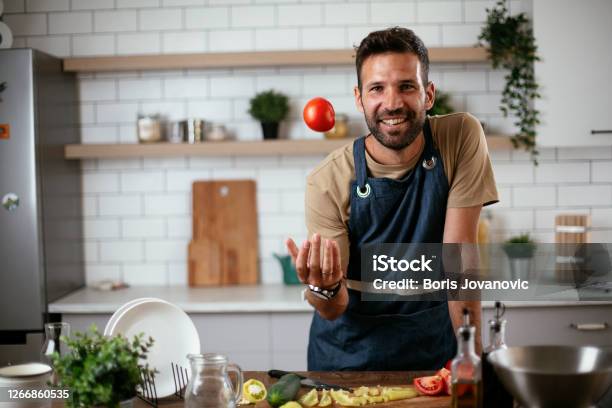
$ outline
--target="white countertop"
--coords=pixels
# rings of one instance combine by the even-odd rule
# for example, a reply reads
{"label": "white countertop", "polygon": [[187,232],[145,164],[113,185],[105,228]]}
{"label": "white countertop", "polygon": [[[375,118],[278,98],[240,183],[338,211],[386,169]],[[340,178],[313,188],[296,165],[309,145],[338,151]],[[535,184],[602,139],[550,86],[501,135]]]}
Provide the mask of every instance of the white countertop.
{"label": "white countertop", "polygon": [[[102,291],[91,288],[83,288],[49,304],[49,313],[80,314],[111,314],[124,303],[137,298],[146,297],[156,297],[166,300],[179,306],[187,313],[223,313],[312,312],[312,307],[301,299],[302,285],[272,285],[233,286],[208,288],[193,288],[182,286],[141,286],[111,291]],[[537,301],[503,302],[508,307],[543,307],[566,306],[583,306],[603,304],[612,304],[612,301],[580,301],[570,294],[565,301]],[[486,309],[494,307],[494,302],[484,301],[481,306]]]}
{"label": "white countertop", "polygon": [[81,289],[54,302],[49,305],[49,312],[54,313],[78,314],[93,313],[113,313],[119,306],[133,299],[144,297],[156,297],[175,304],[188,313],[228,313],[237,312],[241,313],[266,312],[312,312],[312,308],[308,303],[301,300],[301,292],[303,288],[301,285],[247,285],[237,286],[202,288],[193,288],[182,286],[143,286],[133,287],[111,291],[102,291],[91,288]]}

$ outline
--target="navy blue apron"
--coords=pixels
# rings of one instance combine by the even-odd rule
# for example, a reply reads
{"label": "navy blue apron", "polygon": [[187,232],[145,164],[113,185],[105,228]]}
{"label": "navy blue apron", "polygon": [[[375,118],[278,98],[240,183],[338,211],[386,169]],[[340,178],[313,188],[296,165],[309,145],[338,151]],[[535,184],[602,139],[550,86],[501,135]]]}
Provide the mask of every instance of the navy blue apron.
{"label": "navy blue apron", "polygon": [[[346,312],[334,321],[325,320],[316,312],[311,325],[308,352],[308,371],[359,370],[381,371],[388,370],[437,370],[456,354],[457,344],[448,309],[448,303],[444,301],[361,301],[361,293],[349,288],[349,301]],[[349,229],[350,253],[347,275],[348,280],[360,281],[361,246],[370,243],[442,243],[449,187],[440,155],[434,145],[428,119],[424,126],[425,147],[415,167],[401,180],[368,177],[365,153],[365,136],[354,141],[354,155],[356,178],[351,185]]]}

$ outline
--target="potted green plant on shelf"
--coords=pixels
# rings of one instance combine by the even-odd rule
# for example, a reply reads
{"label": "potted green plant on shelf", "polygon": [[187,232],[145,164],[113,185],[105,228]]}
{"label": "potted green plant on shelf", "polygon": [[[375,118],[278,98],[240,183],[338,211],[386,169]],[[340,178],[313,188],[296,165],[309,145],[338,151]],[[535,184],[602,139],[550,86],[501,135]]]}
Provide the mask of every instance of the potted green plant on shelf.
{"label": "potted green plant on shelf", "polygon": [[69,351],[66,355],[61,356],[57,353],[52,354],[52,362],[57,380],[56,386],[60,388],[66,388],[70,390],[70,397],[67,401],[67,406],[76,408],[101,406],[108,407],[131,407],[131,400],[136,396],[137,388],[141,381],[142,375],[151,377],[154,373],[144,361],[153,343],[153,338],[143,339],[143,334],[135,336],[131,341],[122,336],[107,337],[100,334],[96,327],[92,325],[89,332],[76,333],[74,338],[62,338],[68,347]]}
{"label": "potted green plant on shelf", "polygon": [[288,97],[282,93],[271,90],[257,93],[250,101],[250,105],[249,114],[254,118],[260,121],[262,126],[263,134],[264,139],[278,139],[278,127],[280,122],[287,116],[289,109]]}
{"label": "potted green plant on shelf", "polygon": [[529,19],[524,12],[516,15],[510,15],[507,5],[507,0],[499,0],[493,8],[487,9],[487,19],[478,38],[480,45],[487,47],[488,56],[494,68],[502,68],[506,70],[505,85],[502,94],[500,109],[506,118],[511,113],[517,120],[513,123],[518,127],[518,131],[511,139],[514,148],[524,147],[526,151],[530,151],[533,162],[537,165],[536,128],[539,123],[539,112],[534,106],[535,99],[541,97],[538,91],[539,87],[534,75],[534,63],[539,60],[536,43]]}

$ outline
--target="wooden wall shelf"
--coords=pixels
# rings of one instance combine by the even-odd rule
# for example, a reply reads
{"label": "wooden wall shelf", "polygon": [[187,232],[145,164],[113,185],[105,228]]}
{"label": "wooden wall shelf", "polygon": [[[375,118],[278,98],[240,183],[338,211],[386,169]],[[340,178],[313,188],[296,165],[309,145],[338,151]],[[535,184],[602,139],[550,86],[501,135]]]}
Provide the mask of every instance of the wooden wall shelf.
{"label": "wooden wall shelf", "polygon": [[[273,51],[216,53],[146,55],[95,57],[85,57],[67,58],[63,60],[64,71],[71,72],[126,71],[133,70],[160,70],[183,69],[228,68],[245,67],[294,66],[343,65],[354,64],[354,49],[337,49],[331,50]],[[488,60],[485,48],[479,47],[439,47],[429,49],[430,61],[436,63],[484,62]]]}
{"label": "wooden wall shelf", "polygon": [[[259,141],[241,141],[207,142],[195,144],[154,143],[150,144],[74,144],[65,146],[65,159],[93,159],[98,158],[103,159],[153,157],[204,156],[267,156],[280,155],[297,156],[326,154],[350,142],[349,138],[338,140],[281,140]],[[487,136],[489,150],[511,149],[511,144],[509,138],[505,136]]]}

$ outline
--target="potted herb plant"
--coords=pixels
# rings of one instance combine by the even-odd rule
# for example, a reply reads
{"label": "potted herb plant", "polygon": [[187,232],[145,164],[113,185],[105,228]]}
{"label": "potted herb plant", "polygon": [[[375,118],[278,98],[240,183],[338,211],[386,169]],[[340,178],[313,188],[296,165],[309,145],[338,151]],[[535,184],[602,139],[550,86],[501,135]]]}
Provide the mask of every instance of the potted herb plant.
{"label": "potted herb plant", "polygon": [[533,259],[537,246],[528,233],[526,233],[511,237],[505,241],[502,247],[508,257],[510,264],[510,269],[513,279],[521,278],[528,279],[532,268]]}
{"label": "potted herb plant", "polygon": [[521,235],[514,236],[505,241],[503,245],[503,249],[506,254],[509,258],[529,258],[533,257],[536,249],[536,245],[528,233],[520,234]]}
{"label": "potted herb plant", "polygon": [[254,118],[260,121],[262,126],[263,134],[264,139],[278,139],[278,127],[280,122],[287,116],[289,109],[288,97],[281,93],[273,90],[269,90],[256,94],[250,101],[250,105],[249,114]]}
{"label": "potted herb plant", "polygon": [[62,338],[70,351],[62,357],[57,353],[52,354],[52,360],[57,380],[57,387],[70,389],[70,398],[66,401],[67,406],[76,408],[85,407],[131,407],[131,401],[136,395],[137,387],[141,382],[141,374],[148,376],[153,375],[154,371],[150,369],[144,360],[153,343],[153,338],[143,339],[143,334],[134,337],[131,341],[122,336],[106,337],[99,333],[96,327],[92,326],[88,332],[76,333],[74,339]]}

